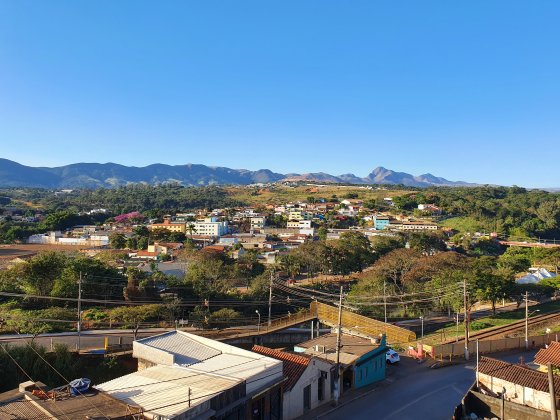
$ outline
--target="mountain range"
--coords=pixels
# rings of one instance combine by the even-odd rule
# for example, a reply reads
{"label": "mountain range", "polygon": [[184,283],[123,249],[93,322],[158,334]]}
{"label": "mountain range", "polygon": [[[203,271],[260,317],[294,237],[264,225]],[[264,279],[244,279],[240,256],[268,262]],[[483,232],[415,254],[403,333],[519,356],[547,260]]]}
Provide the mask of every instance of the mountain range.
{"label": "mountain range", "polygon": [[198,164],[175,165],[155,164],[143,167],[126,166],[113,163],[79,163],[56,167],[34,167],[26,166],[10,160],[0,158],[0,187],[34,187],[51,189],[64,188],[111,188],[134,183],[157,184],[175,182],[188,186],[222,185],[226,184],[243,185],[258,183],[269,183],[281,181],[304,181],[326,183],[365,184],[400,184],[413,187],[446,186],[472,186],[476,185],[460,181],[451,181],[428,173],[417,176],[402,172],[397,172],[378,166],[367,176],[362,178],[352,174],[345,174],[336,176],[325,173],[285,174],[276,173],[266,169],[254,171],[221,167],[215,167]]}

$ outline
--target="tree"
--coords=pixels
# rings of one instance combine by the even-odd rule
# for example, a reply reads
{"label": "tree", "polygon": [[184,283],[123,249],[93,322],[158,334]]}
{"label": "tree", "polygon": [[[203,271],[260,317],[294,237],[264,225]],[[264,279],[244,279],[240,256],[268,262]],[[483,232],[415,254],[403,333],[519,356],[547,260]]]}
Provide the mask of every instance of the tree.
{"label": "tree", "polygon": [[211,328],[217,327],[218,328],[222,328],[229,327],[238,323],[241,317],[241,313],[229,308],[223,308],[210,314],[208,318],[208,323]]}
{"label": "tree", "polygon": [[161,315],[161,305],[155,304],[150,305],[128,306],[123,306],[115,308],[110,311],[109,316],[112,322],[119,322],[123,323],[125,327],[134,328],[134,339],[136,339],[138,330],[142,322],[151,321],[149,320],[155,321],[159,319]]}
{"label": "tree", "polygon": [[317,231],[317,235],[321,241],[326,241],[327,239],[328,232],[328,228],[325,226],[321,226]]}
{"label": "tree", "polygon": [[49,252],[41,253],[27,261],[19,264],[14,267],[14,273],[19,279],[22,288],[27,294],[43,296],[50,296],[54,283],[68,264],[68,257],[64,254],[60,252]]}
{"label": "tree", "polygon": [[441,237],[435,234],[423,232],[420,233],[412,233],[409,238],[409,243],[411,248],[416,250],[426,255],[432,255],[438,252],[447,251],[447,246]]}
{"label": "tree", "polygon": [[223,259],[209,256],[205,258],[199,258],[189,264],[186,276],[186,281],[191,284],[196,295],[202,298],[211,298],[224,295],[230,290],[233,285],[231,269],[230,266],[225,264]]}
{"label": "tree", "polygon": [[110,236],[109,240],[110,246],[115,249],[124,249],[126,245],[126,236],[120,233],[114,233]]}

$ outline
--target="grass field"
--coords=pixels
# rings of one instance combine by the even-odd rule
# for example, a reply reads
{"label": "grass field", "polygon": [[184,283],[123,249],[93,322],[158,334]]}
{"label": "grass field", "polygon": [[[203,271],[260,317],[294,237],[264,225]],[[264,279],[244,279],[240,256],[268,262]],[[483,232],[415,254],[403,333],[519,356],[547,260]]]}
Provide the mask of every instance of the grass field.
{"label": "grass field", "polygon": [[401,190],[369,189],[352,186],[318,186],[314,185],[312,186],[302,186],[294,187],[276,186],[260,189],[251,189],[244,187],[227,187],[227,193],[233,198],[254,205],[264,205],[268,204],[279,205],[287,202],[300,201],[304,201],[309,197],[313,197],[318,200],[323,198],[328,200],[335,196],[341,201],[346,194],[357,194],[359,200],[381,200],[387,197],[394,197],[412,192],[410,191]]}

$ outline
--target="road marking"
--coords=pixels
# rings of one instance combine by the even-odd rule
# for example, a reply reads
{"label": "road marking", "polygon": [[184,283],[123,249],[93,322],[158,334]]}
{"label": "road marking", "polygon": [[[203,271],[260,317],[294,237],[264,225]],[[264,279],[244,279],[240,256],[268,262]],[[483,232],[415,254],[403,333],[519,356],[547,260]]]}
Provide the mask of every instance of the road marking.
{"label": "road marking", "polygon": [[399,410],[394,411],[384,418],[386,419],[390,418],[401,412],[414,405],[426,398],[434,394],[436,394],[450,387],[450,384],[445,386],[427,393],[420,397],[412,401],[398,409]]}

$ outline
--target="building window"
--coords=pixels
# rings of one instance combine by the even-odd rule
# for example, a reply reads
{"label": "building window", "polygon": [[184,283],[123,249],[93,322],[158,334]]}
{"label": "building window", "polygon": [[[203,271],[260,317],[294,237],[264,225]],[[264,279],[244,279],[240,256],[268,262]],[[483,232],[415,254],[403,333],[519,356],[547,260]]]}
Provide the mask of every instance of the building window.
{"label": "building window", "polygon": [[304,402],[303,407],[304,405],[304,411],[307,411],[311,409],[311,385],[309,385],[304,388]]}

